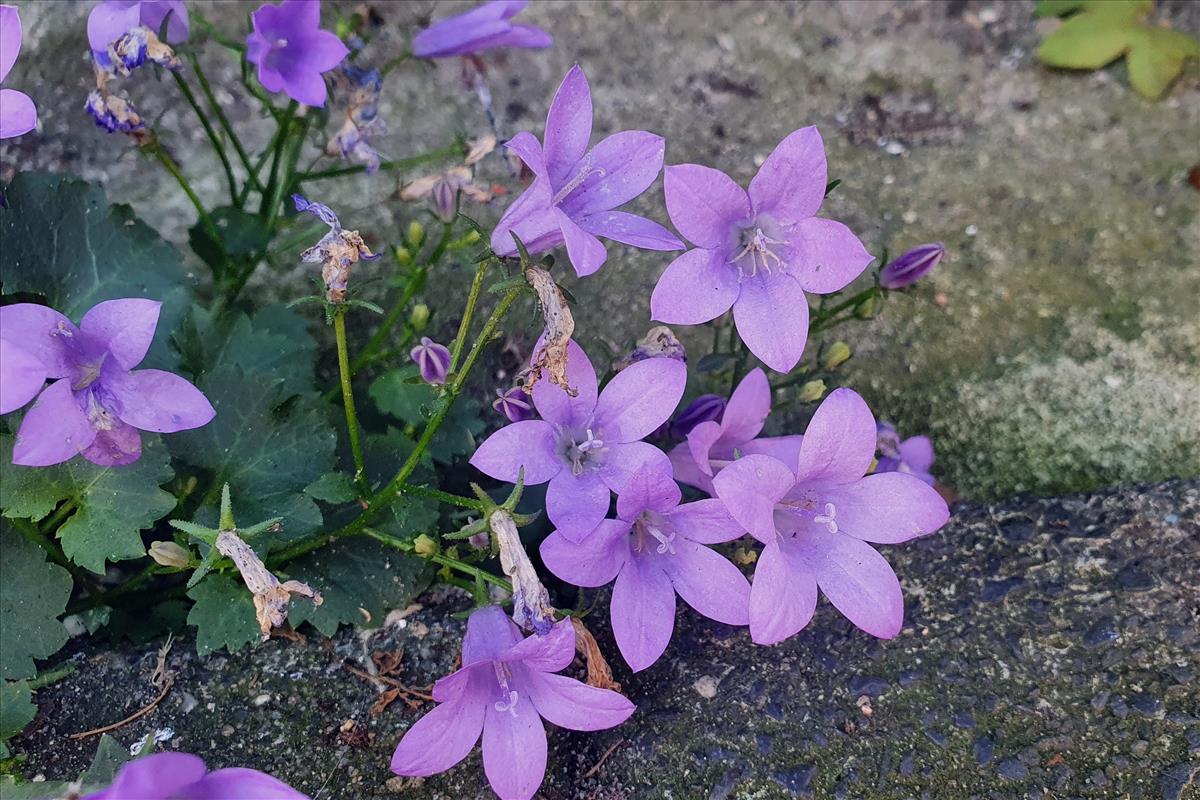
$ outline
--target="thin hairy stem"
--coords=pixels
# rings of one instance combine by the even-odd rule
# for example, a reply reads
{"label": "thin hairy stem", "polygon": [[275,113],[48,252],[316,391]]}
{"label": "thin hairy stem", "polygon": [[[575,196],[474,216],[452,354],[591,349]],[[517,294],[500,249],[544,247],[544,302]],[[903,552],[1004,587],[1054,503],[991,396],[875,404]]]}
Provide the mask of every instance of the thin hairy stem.
{"label": "thin hairy stem", "polygon": [[200,106],[193,92],[180,72],[176,71],[170,71],[181,92],[194,111],[211,143],[214,150],[220,160],[226,176],[231,202],[236,206],[238,202],[237,183],[228,157],[224,147],[212,126],[208,120],[208,116]]}
{"label": "thin hairy stem", "polygon": [[334,313],[334,323],[341,389],[350,445],[355,468],[354,480],[362,498],[370,495],[370,487],[365,476],[365,465],[360,438],[359,426],[353,393],[345,323],[347,306],[340,306]]}

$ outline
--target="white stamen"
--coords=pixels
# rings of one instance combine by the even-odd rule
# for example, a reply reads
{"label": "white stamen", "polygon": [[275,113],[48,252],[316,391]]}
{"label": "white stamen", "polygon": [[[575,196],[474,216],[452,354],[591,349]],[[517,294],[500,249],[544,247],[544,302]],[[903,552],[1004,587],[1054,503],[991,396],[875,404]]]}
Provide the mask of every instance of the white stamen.
{"label": "white stamen", "polygon": [[588,160],[584,162],[578,173],[569,181],[554,195],[551,205],[556,206],[565,199],[576,189],[586,181],[591,175],[596,174],[602,176],[606,175],[606,170],[601,167],[592,167],[589,154]]}
{"label": "white stamen", "polygon": [[839,533],[839,528],[836,519],[837,510],[834,504],[826,502],[825,507],[825,514],[821,515],[815,515],[813,521],[819,524],[825,525],[830,534]]}
{"label": "white stamen", "polygon": [[754,233],[747,238],[742,250],[731,260],[737,264],[739,281],[745,277],[743,265],[739,263],[744,257],[749,256],[751,270],[750,277],[756,277],[761,261],[761,268],[770,276],[772,266],[781,266],[782,262],[778,255],[770,249],[770,245],[786,244],[785,242],[768,237],[760,228],[755,228]]}
{"label": "white stamen", "polygon": [[502,712],[510,712],[515,718],[517,715],[515,709],[519,699],[518,692],[510,690],[508,693],[508,698],[507,702],[503,701],[497,701],[494,706],[497,711]]}
{"label": "white stamen", "polygon": [[660,530],[655,527],[647,525],[646,529],[649,534],[660,543],[656,549],[657,554],[666,554],[664,553],[676,554],[672,544],[676,535],[674,531],[665,536]]}

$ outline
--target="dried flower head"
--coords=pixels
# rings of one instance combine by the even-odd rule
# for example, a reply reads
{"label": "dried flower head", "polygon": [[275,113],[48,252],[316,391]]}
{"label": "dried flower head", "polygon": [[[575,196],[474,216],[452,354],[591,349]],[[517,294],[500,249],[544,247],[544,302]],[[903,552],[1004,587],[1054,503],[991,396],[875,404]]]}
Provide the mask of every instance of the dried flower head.
{"label": "dried flower head", "polygon": [[345,303],[347,296],[349,275],[353,265],[359,261],[374,261],[380,256],[371,252],[358,231],[344,231],[336,214],[325,205],[311,202],[302,196],[295,193],[292,197],[297,211],[311,213],[330,227],[330,231],[316,244],[301,253],[301,260],[306,263],[322,263],[322,279],[326,288],[326,299],[331,303]]}

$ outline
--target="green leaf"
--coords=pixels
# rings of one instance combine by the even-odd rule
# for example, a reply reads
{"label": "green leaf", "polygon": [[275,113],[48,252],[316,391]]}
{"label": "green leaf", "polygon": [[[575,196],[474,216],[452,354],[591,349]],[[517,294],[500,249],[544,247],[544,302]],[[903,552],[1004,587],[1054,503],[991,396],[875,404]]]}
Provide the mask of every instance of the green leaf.
{"label": "green leaf", "polygon": [[[64,553],[76,563],[96,573],[104,573],[106,562],[145,557],[141,533],[175,507],[176,498],[159,487],[174,477],[167,452],[156,436],[144,434],[142,456],[138,461],[126,466],[102,467],[79,457],[54,467],[34,468],[14,466],[6,459],[0,459],[0,500],[6,517],[40,519],[59,501],[69,501],[77,506],[57,531]],[[11,452],[11,436],[0,435],[0,451]]]}
{"label": "green leaf", "polygon": [[[109,206],[101,188],[65,174],[19,173],[5,190],[7,208],[0,207],[0,281],[5,293],[31,293],[44,296],[48,304],[76,321],[98,301],[129,297],[144,297],[163,302],[158,330],[172,330],[182,319],[196,281],[184,266],[177,251],[139,220],[126,205]],[[158,336],[143,366],[168,367],[175,363],[164,336]]]}
{"label": "green leaf", "polygon": [[188,597],[195,601],[187,617],[187,623],[197,628],[196,645],[198,654],[204,656],[223,647],[230,653],[238,651],[245,645],[259,642],[260,635],[252,597],[244,584],[229,577],[213,573],[209,575],[199,584],[187,592]]}
{"label": "green leaf", "polygon": [[[261,375],[246,374],[237,366],[222,366],[199,378],[197,382],[215,408],[218,416],[213,424],[171,436],[171,451],[180,459],[213,472],[216,484],[229,483],[233,494],[235,519],[256,521],[274,517],[283,517],[282,540],[298,539],[322,526],[322,515],[314,500],[304,492],[306,487],[334,468],[336,436],[316,398],[289,396],[283,380]],[[209,502],[206,518],[198,513],[197,518],[216,520],[216,502]]]}
{"label": "green leaf", "polygon": [[347,473],[333,472],[323,475],[307,487],[305,491],[309,496],[317,500],[332,504],[338,504],[353,501],[357,496],[352,479]]}
{"label": "green leaf", "polygon": [[1131,85],[1146,98],[1152,100],[1159,99],[1182,70],[1186,59],[1200,54],[1200,43],[1191,37],[1173,30],[1161,28],[1146,28],[1138,31],[1126,60]]}
{"label": "green leaf", "polygon": [[125,764],[132,760],[129,750],[116,739],[108,734],[103,734],[97,747],[96,752],[89,766],[81,775],[79,779],[82,783],[90,785],[106,785],[112,782],[116,775]]}
{"label": "green leaf", "polygon": [[10,739],[24,729],[34,718],[37,712],[36,706],[32,701],[32,693],[25,680],[0,682],[0,741]]}
{"label": "green leaf", "polygon": [[218,269],[224,266],[226,254],[235,259],[265,250],[270,241],[270,232],[262,218],[238,208],[228,206],[215,209],[208,214],[219,237],[219,243],[212,238],[203,224],[199,221],[189,229],[189,243],[192,249],[205,263]]}
{"label": "green leaf", "polygon": [[[369,394],[379,410],[417,428],[425,424],[439,401],[435,388],[423,382],[412,382],[414,378],[420,379],[418,369],[415,364],[387,372],[374,381],[369,389]],[[475,451],[477,437],[486,427],[482,405],[472,398],[460,396],[443,422],[427,451],[432,458],[440,463],[449,463],[457,457]]]}
{"label": "green leaf", "polygon": [[347,623],[365,627],[380,626],[389,610],[406,607],[428,583],[426,565],[424,560],[359,536],[358,539],[340,541],[288,564],[289,577],[306,582],[322,594],[323,602],[319,607],[303,602],[292,604],[288,619],[294,627],[306,621],[312,623],[324,636],[333,636],[340,624]]}
{"label": "green leaf", "polygon": [[1083,13],[1067,20],[1042,43],[1037,51],[1037,58],[1051,66],[1076,69],[1099,69],[1122,55],[1130,46],[1132,37],[1128,28],[1124,26],[1113,26],[1111,22],[1087,13]]}
{"label": "green leaf", "polygon": [[9,679],[33,677],[36,673],[34,660],[51,656],[67,642],[68,634],[58,617],[64,612],[71,593],[72,579],[66,569],[46,561],[44,551],[5,524],[0,523],[0,596],[0,677]]}
{"label": "green leaf", "polygon": [[1046,17],[1064,16],[1075,11],[1082,9],[1088,4],[1088,0],[1038,0],[1035,7],[1035,17],[1041,18]]}

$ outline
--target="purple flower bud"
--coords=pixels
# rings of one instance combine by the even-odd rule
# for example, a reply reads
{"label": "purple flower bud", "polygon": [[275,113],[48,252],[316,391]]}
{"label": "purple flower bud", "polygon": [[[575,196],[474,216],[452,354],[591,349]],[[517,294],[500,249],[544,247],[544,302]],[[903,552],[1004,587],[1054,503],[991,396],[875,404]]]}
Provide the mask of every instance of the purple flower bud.
{"label": "purple flower bud", "polygon": [[881,272],[880,285],[887,289],[900,289],[910,286],[935,268],[945,254],[945,246],[939,242],[919,246],[906,252],[886,265]]}
{"label": "purple flower bud", "polygon": [[706,421],[720,421],[726,405],[726,399],[716,394],[705,394],[696,398],[684,409],[675,416],[670,423],[670,433],[677,437],[684,437],[699,424]]}
{"label": "purple flower bud", "polygon": [[444,177],[440,177],[434,184],[431,193],[438,218],[442,221],[448,223],[453,221],[457,215],[458,197],[458,188]]}
{"label": "purple flower bud", "polygon": [[448,348],[435,342],[428,337],[422,337],[420,344],[412,349],[410,353],[411,358],[418,366],[422,379],[429,384],[437,385],[444,384],[449,370],[451,357]]}
{"label": "purple flower bud", "polygon": [[520,387],[513,387],[505,392],[496,389],[497,399],[492,402],[493,409],[505,416],[511,422],[518,422],[532,419],[534,415],[530,396]]}

